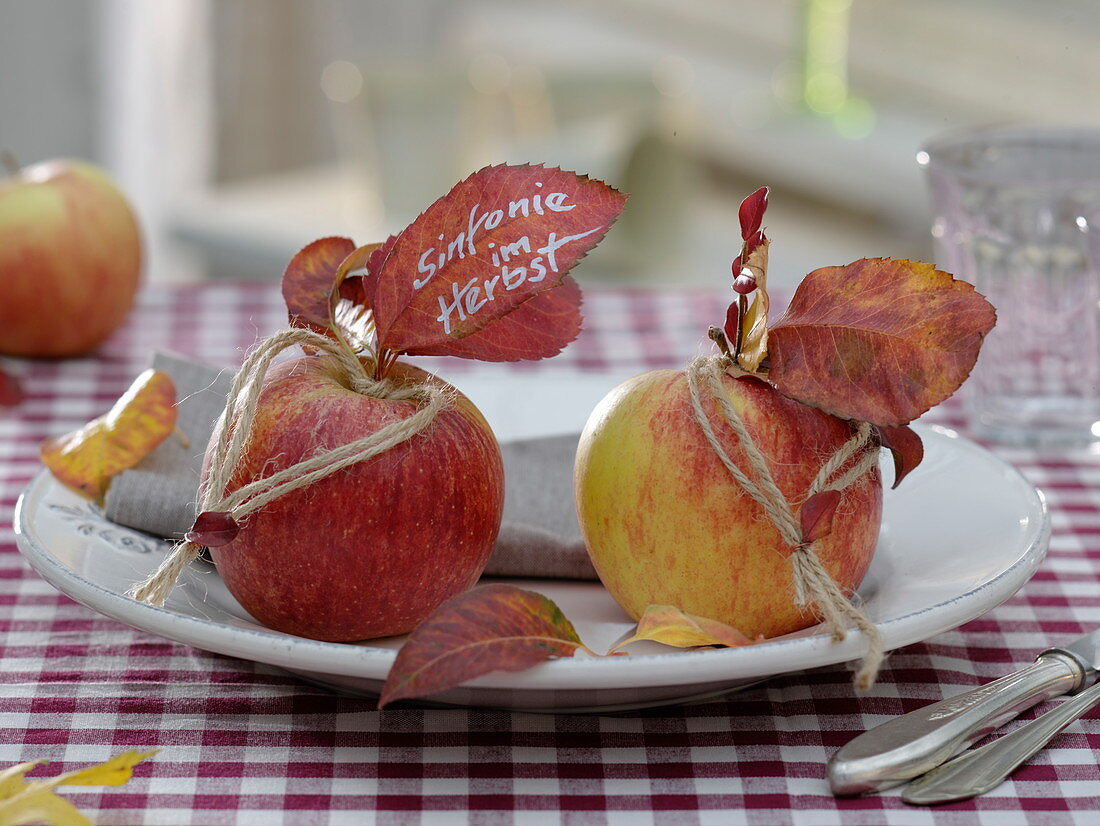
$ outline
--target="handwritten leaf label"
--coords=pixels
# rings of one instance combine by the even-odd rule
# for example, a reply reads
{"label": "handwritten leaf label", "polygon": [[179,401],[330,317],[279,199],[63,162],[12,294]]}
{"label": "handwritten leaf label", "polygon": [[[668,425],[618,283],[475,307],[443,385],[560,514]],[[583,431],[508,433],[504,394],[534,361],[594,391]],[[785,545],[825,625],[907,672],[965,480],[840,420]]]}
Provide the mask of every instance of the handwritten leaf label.
{"label": "handwritten leaf label", "polygon": [[230,513],[207,511],[199,514],[190,530],[184,536],[185,540],[194,544],[211,548],[218,548],[228,544],[240,533],[240,526]]}
{"label": "handwritten leaf label", "polygon": [[578,649],[585,649],[573,626],[553,601],[538,593],[505,584],[491,584],[475,588],[446,602],[424,620],[411,634],[398,653],[381,693],[379,709],[398,700],[435,694],[492,671],[521,671],[552,658],[573,656]]}
{"label": "handwritten leaf label", "polygon": [[411,351],[410,355],[448,355],[494,362],[540,359],[556,355],[579,334],[582,323],[580,308],[582,300],[580,287],[570,276],[566,276],[558,287],[537,294],[489,326],[458,340]]}
{"label": "handwritten leaf label", "polygon": [[922,441],[919,435],[907,426],[899,427],[875,427],[880,445],[891,452],[894,465],[894,479],[891,489],[896,489],[903,479],[920,464],[924,456],[924,450]]}
{"label": "handwritten leaf label", "polygon": [[24,395],[20,384],[17,379],[0,368],[0,407],[12,407],[16,406],[22,402]]}
{"label": "handwritten leaf label", "polygon": [[742,322],[743,329],[741,349],[738,358],[738,365],[748,372],[756,372],[767,355],[768,337],[768,315],[770,308],[770,300],[767,290],[768,241],[764,239],[748,256],[745,267],[752,271],[756,282],[756,289],[751,303]]}
{"label": "handwritten leaf label", "polygon": [[863,420],[886,428],[905,424],[951,395],[970,374],[983,339],[996,323],[994,308],[969,284],[922,262],[879,258],[859,260],[847,266],[821,268],[807,275],[797,289],[785,314],[769,331],[770,380],[782,394],[842,418]]}
{"label": "handwritten leaf label", "polygon": [[108,412],[76,431],[44,442],[40,451],[42,461],[59,481],[88,497],[98,501],[102,499],[112,478],[120,472],[136,465],[175,430],[177,417],[175,386],[167,373],[150,369],[138,376],[130,387]]}
{"label": "handwritten leaf label", "polygon": [[373,290],[370,294],[380,348],[396,352],[425,353],[475,333],[539,293],[558,286],[568,271],[601,240],[621,211],[627,197],[602,182],[551,167],[497,165],[477,171],[429,207],[390,243],[383,260],[369,263]]}
{"label": "handwritten leaf label", "polygon": [[802,541],[807,544],[812,543],[828,535],[832,530],[834,515],[841,499],[841,492],[837,490],[825,490],[812,495],[806,499],[800,510],[800,522]]}
{"label": "handwritten leaf label", "polygon": [[689,614],[673,606],[661,605],[649,605],[637,625],[634,635],[615,646],[612,652],[637,641],[646,640],[681,648],[712,646],[739,647],[763,640],[760,636],[754,641],[734,627],[721,622]]}
{"label": "handwritten leaf label", "polygon": [[293,256],[282,276],[281,289],[288,311],[291,327],[305,327],[325,334],[331,329],[335,299],[334,292],[340,287],[337,275],[341,265],[356,249],[354,242],[349,238],[339,237],[326,237],[312,242]]}
{"label": "handwritten leaf label", "polygon": [[88,786],[118,786],[128,782],[132,775],[133,767],[157,752],[153,751],[143,753],[128,751],[102,764],[40,780],[27,780],[25,775],[46,761],[36,761],[18,764],[0,772],[0,826],[20,826],[46,822],[54,826],[90,826],[91,822],[70,803],[57,795],[54,790],[58,787],[71,785]]}

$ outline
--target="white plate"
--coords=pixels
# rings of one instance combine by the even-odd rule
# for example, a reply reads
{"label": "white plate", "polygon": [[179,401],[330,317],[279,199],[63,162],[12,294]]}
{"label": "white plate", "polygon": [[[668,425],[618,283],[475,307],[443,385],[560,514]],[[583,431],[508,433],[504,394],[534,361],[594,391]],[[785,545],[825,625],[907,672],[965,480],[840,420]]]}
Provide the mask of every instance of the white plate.
{"label": "white plate", "polygon": [[[982,448],[945,430],[918,426],[926,447],[925,463],[896,490],[886,494],[883,528],[874,561],[859,592],[890,649],[917,642],[977,617],[1013,595],[1033,574],[1046,552],[1051,527],[1043,498],[1017,471]],[[198,563],[187,572],[165,608],[150,607],[123,596],[128,587],[157,566],[167,544],[107,522],[96,509],[41,471],[17,502],[15,526],[18,545],[33,568],[62,592],[93,609],[133,627],[206,650],[273,665],[338,690],[377,695],[401,640],[354,644],[325,643],[274,632],[255,623],[232,598],[211,565]],[[864,651],[864,640],[855,630],[839,643],[812,631],[744,648],[682,651],[652,644],[628,657],[602,659],[582,657],[552,661],[521,673],[496,672],[430,699],[438,703],[550,710],[609,710],[677,702],[714,695],[775,675],[854,660]],[[604,651],[633,626],[600,584],[556,581],[514,581],[555,599],[591,648]]]}

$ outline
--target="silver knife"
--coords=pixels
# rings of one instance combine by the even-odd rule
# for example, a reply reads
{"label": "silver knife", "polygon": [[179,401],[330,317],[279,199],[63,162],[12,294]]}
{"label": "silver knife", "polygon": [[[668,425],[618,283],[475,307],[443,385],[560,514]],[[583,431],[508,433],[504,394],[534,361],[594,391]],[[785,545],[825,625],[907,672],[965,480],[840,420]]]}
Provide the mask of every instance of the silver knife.
{"label": "silver knife", "polygon": [[829,761],[826,772],[830,788],[835,795],[853,795],[882,790],[904,783],[935,768],[1034,705],[1055,696],[1081,691],[1096,679],[1100,645],[1100,630],[1081,637],[1064,647],[1047,649],[1028,667],[968,692],[930,705],[889,721],[856,737],[835,753]]}
{"label": "silver knife", "polygon": [[911,782],[903,792],[902,798],[906,803],[926,805],[962,800],[986,793],[996,787],[1069,725],[1100,703],[1100,683],[1094,683],[1092,687],[1061,703],[1055,708],[1011,732],[934,769]]}

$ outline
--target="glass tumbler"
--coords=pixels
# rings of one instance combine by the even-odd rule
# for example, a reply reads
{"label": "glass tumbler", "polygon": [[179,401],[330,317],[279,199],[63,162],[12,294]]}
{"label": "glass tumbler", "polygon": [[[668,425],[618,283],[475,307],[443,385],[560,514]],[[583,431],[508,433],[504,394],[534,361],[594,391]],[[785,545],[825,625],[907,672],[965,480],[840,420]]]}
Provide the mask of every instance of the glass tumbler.
{"label": "glass tumbler", "polygon": [[968,426],[974,435],[994,442],[1038,448],[1095,447],[1100,435],[1100,130],[1082,128],[988,127],[944,136],[927,143],[916,158],[926,171],[935,213],[933,229],[938,267],[972,283],[997,309],[998,323],[984,343],[974,372],[963,387],[962,395]]}

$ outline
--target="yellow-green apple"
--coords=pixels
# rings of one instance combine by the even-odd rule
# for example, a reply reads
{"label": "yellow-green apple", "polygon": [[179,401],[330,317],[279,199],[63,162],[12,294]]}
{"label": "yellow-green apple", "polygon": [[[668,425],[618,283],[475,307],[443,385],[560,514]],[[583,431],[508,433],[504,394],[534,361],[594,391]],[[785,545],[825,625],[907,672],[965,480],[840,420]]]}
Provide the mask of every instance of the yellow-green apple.
{"label": "yellow-green apple", "polygon": [[[819,621],[811,611],[795,607],[790,552],[762,508],[741,489],[707,441],[693,413],[685,371],[663,370],[637,376],[616,388],[595,408],[581,436],[575,467],[575,494],[581,526],[592,561],[603,583],[622,608],[636,620],[650,604],[671,605],[693,614],[732,624],[747,635],[771,637],[804,628]],[[778,487],[797,510],[825,459],[834,454],[853,434],[847,422],[783,396],[755,377],[723,377],[724,391],[768,463]],[[879,532],[882,494],[877,466],[844,491],[828,534],[813,545],[823,564],[843,590],[855,591],[870,564]],[[737,439],[710,398],[703,405],[723,447],[738,466],[748,466]]]}
{"label": "yellow-green apple", "polygon": [[[471,587],[480,578],[501,524],[504,489],[502,459],[496,439],[482,415],[471,402],[437,377],[398,361],[388,375],[397,383],[434,383],[454,393],[454,404],[444,409],[425,430],[389,450],[272,501],[247,517],[233,541],[210,551],[222,579],[243,607],[263,625],[291,634],[331,641],[366,639],[407,633],[445,600]],[[332,357],[311,355],[275,365],[264,380],[249,441],[230,480],[228,492],[324,451],[352,442],[417,412],[416,403],[361,395],[350,388],[346,375]]]}
{"label": "yellow-green apple", "polygon": [[126,199],[102,170],[84,161],[50,161],[25,168],[0,181],[0,353],[21,356],[69,356],[85,352],[101,342],[121,324],[131,308],[138,287],[141,267],[141,241],[137,222]]}

